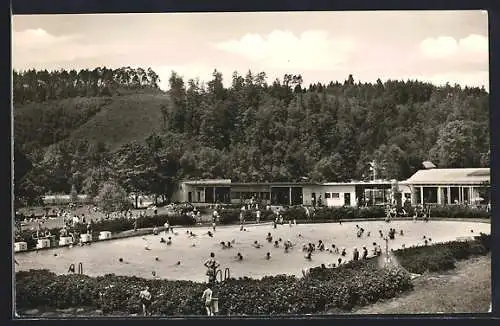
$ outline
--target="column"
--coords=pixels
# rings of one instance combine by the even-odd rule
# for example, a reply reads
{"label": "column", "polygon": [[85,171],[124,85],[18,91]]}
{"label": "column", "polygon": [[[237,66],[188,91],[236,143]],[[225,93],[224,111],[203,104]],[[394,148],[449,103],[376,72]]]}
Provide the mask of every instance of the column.
{"label": "column", "polygon": [[203,187],[203,200],[201,201],[206,202],[206,187]]}
{"label": "column", "polygon": [[423,206],[424,202],[424,196],[423,191],[424,187],[422,185],[420,188],[420,196],[421,198],[420,197],[421,200],[420,202]]}
{"label": "column", "polygon": [[292,206],[292,187],[289,187],[289,205]]}
{"label": "column", "polygon": [[448,204],[452,204],[451,201],[451,187],[449,186],[448,185],[447,190]]}
{"label": "column", "polygon": [[441,205],[443,204],[442,201],[442,189],[441,187],[437,187],[437,203]]}
{"label": "column", "polygon": [[461,185],[459,188],[459,204],[462,204],[463,202],[463,188]]}

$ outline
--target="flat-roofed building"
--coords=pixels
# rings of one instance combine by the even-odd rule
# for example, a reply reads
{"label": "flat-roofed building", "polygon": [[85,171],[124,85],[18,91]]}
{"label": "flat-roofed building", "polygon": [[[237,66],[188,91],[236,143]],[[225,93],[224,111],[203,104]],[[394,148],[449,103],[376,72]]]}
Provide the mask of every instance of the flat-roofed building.
{"label": "flat-roofed building", "polygon": [[480,204],[489,203],[490,199],[489,191],[490,179],[490,168],[460,168],[448,169],[432,168],[418,171],[408,179],[399,183],[399,187],[406,197],[410,198],[413,205],[420,204],[438,204],[442,205],[451,204]]}
{"label": "flat-roofed building", "polygon": [[288,182],[252,183],[232,182],[228,179],[221,179],[217,180],[209,180],[185,181],[181,182],[173,197],[173,201],[187,201],[194,204],[201,203],[209,204],[216,203],[248,203],[252,198],[264,204],[279,205],[311,205],[321,203],[326,206],[356,206],[360,204],[365,205],[387,204],[390,199],[391,182],[385,181],[361,182],[338,182],[324,183],[302,182]]}

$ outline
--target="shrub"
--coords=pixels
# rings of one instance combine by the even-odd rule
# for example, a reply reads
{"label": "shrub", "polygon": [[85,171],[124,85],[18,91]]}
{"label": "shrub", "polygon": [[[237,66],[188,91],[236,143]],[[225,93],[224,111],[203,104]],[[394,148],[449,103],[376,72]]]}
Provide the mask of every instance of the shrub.
{"label": "shrub", "polygon": [[240,218],[240,209],[226,208],[225,209],[220,211],[219,216],[220,214],[219,221],[222,224],[230,224],[234,223],[239,222]]}
{"label": "shrub", "polygon": [[292,207],[285,208],[281,213],[281,214],[285,220],[292,220],[294,219],[299,220],[303,220],[307,219],[306,209],[304,207],[300,206],[290,206]]}
{"label": "shrub", "polygon": [[[218,284],[213,290],[220,299],[220,314],[247,315],[266,315],[311,313],[322,312],[332,307],[348,310],[354,306],[375,302],[382,298],[392,297],[398,293],[411,289],[409,275],[401,269],[379,269],[367,261],[352,265],[348,265],[335,269],[324,269],[322,279],[313,277],[299,280],[292,276],[279,275],[256,280],[247,278],[233,279]],[[125,311],[129,313],[139,313],[141,309],[138,295],[145,285],[149,285],[153,296],[152,309],[158,313],[168,315],[203,315],[205,311],[200,296],[204,289],[204,283],[185,281],[149,280],[133,277],[109,275],[94,278],[80,275],[56,275],[47,271],[30,271],[16,273],[16,301],[19,308],[51,307],[58,308],[65,308],[69,306],[84,306],[97,307],[108,313],[115,311]]]}
{"label": "shrub", "polygon": [[450,205],[444,205],[440,206],[433,206],[431,209],[431,217],[454,218],[490,218],[492,213],[482,208],[472,206]]}
{"label": "shrub", "polygon": [[[455,267],[455,261],[460,260],[467,259],[472,256],[485,254],[490,251],[483,246],[480,240],[463,242],[456,241],[428,246],[422,246],[396,250],[394,253],[402,267],[413,273],[421,274],[427,271],[434,272],[452,269]],[[489,237],[485,235],[484,238]]]}

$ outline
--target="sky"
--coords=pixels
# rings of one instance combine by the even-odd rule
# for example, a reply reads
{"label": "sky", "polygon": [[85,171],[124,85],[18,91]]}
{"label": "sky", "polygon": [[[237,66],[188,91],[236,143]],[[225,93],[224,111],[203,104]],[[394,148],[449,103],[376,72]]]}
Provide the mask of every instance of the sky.
{"label": "sky", "polygon": [[391,79],[416,79],[442,85],[446,83],[489,88],[488,39],[488,17],[486,11],[395,11],[347,12],[338,12],[206,13],[130,14],[62,15],[15,15],[12,20],[12,63],[15,70],[38,69],[92,69],[99,66],[114,68],[125,66],[151,68],[161,77],[160,87],[166,91],[171,71],[175,71],[187,80],[191,78],[209,81],[215,68],[222,73],[225,85],[230,85],[232,72],[237,71],[243,76],[250,70],[255,73],[265,71],[269,83],[287,73],[303,75],[304,85],[317,82],[344,81],[351,73],[355,81],[368,82]]}

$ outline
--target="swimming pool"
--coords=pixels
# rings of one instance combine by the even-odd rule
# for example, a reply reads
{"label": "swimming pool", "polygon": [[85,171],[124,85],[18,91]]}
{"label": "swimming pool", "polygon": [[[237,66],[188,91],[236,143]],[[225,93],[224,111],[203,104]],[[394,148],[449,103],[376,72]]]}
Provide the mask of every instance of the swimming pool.
{"label": "swimming pool", "polygon": [[[407,247],[424,243],[423,235],[432,239],[431,243],[450,241],[459,237],[479,235],[480,232],[490,234],[490,224],[477,222],[433,221],[427,223],[420,221],[394,221],[390,223],[379,221],[352,222],[321,224],[278,225],[276,230],[270,224],[246,226],[247,231],[240,231],[239,226],[219,226],[212,237],[207,236],[208,227],[186,228],[176,228],[177,235],[169,234],[172,238],[172,246],[160,242],[160,237],[167,238],[162,234],[157,236],[151,235],[98,242],[81,247],[67,247],[38,251],[16,253],[15,257],[19,265],[15,265],[16,270],[47,269],[59,274],[67,273],[69,265],[82,263],[85,274],[93,276],[108,274],[135,276],[149,278],[155,277],[164,279],[206,281],[204,263],[209,257],[210,252],[214,252],[222,270],[228,266],[232,277],[244,277],[260,278],[267,275],[287,274],[301,276],[303,268],[317,266],[336,262],[340,255],[324,252],[316,252],[310,261],[306,260],[301,249],[303,243],[323,241],[327,247],[335,246],[347,248],[347,257],[351,259],[353,247],[361,249],[364,244],[371,253],[372,242],[377,242],[384,250],[385,242],[378,236],[378,229],[386,233],[390,227],[397,230],[395,240],[389,241],[389,247],[393,249],[401,248],[404,243]],[[265,240],[268,232],[272,234],[274,240],[290,240],[297,246],[286,254],[283,248],[283,241],[278,249]],[[233,249],[222,249],[219,243],[234,240]],[[356,236],[356,225],[365,229],[365,234],[361,239]],[[252,245],[256,239],[264,246],[256,250]],[[187,229],[193,231],[198,237],[190,238],[186,233]],[[243,261],[238,261],[235,257],[239,251],[244,257]],[[271,253],[271,260],[265,258],[267,252]],[[400,229],[404,230],[404,236],[399,235]],[[371,233],[370,237],[365,236],[367,232]],[[145,249],[146,244],[150,250]]]}

